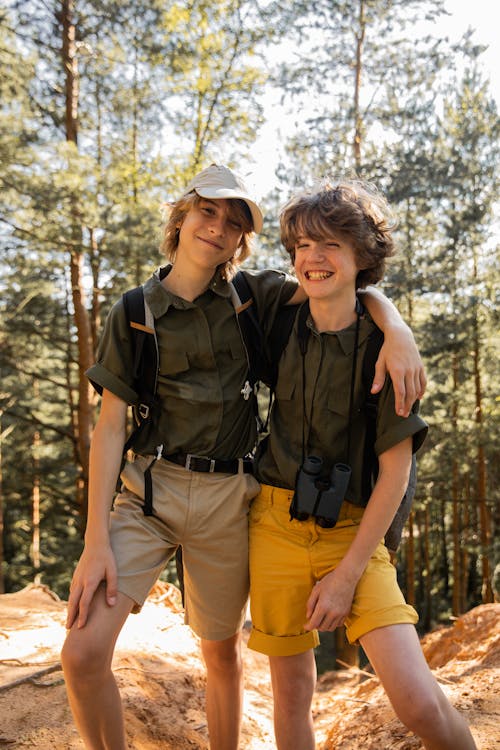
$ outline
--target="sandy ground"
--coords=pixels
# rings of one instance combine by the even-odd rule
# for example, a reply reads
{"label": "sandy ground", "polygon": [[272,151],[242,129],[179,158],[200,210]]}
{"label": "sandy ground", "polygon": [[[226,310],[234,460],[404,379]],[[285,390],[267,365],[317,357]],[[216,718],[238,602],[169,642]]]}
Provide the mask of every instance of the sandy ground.
{"label": "sandy ground", "polygon": [[[204,675],[197,641],[183,623],[177,589],[160,583],[150,596],[140,615],[130,617],[119,639],[114,665],[123,701],[130,750],[184,750],[208,747],[206,725],[203,706]],[[17,593],[0,596],[0,748],[36,748],[40,750],[83,750],[83,745],[72,723],[59,662],[59,652],[64,636],[65,604],[43,586],[30,586]],[[450,627],[434,631],[422,640],[425,654],[437,678],[452,702],[467,718],[479,750],[500,750],[500,603],[478,607],[461,617]],[[395,717],[376,678],[352,669],[323,675],[318,684],[314,704],[318,750],[417,750],[422,745]],[[272,732],[271,699],[266,658],[244,648],[246,683],[242,750],[264,750],[275,747]]]}

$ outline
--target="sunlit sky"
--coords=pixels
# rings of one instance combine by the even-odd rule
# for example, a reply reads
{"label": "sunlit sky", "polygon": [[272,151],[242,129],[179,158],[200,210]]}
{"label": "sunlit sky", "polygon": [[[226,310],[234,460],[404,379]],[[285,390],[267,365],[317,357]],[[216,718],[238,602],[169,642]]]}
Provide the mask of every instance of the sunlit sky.
{"label": "sunlit sky", "polygon": [[[497,39],[500,20],[500,5],[497,0],[446,0],[445,7],[451,15],[443,18],[429,28],[435,36],[446,36],[452,41],[458,41],[470,26],[475,30],[474,40],[480,44],[489,45],[481,57],[482,65],[486,74],[490,79],[491,90],[500,109],[500,51]],[[254,164],[246,165],[246,169],[240,170],[254,190],[257,196],[262,197],[276,185],[275,170],[280,149],[282,117],[274,118],[271,107],[266,114],[266,122],[252,151]]]}

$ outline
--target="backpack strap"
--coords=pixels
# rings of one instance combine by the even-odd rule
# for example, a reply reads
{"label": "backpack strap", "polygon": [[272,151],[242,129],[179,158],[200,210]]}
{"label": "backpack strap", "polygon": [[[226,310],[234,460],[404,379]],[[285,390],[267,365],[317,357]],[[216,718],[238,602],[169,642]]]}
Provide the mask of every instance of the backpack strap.
{"label": "backpack strap", "polygon": [[[384,338],[382,331],[377,328],[370,335],[365,352],[362,367],[362,381],[366,395],[365,400],[366,432],[363,464],[364,468],[362,480],[362,493],[364,500],[368,501],[373,487],[378,475],[378,460],[374,450],[376,435],[377,412],[380,393],[372,394],[371,387],[375,370],[375,366]],[[417,475],[416,455],[412,454],[408,486],[394,517],[385,535],[385,544],[389,551],[394,554],[397,550],[401,540],[402,532],[410,514],[416,489]]]}
{"label": "backpack strap", "polygon": [[369,498],[378,473],[378,460],[374,450],[376,438],[376,428],[379,393],[370,393],[377,359],[384,340],[384,334],[377,326],[369,336],[362,363],[362,382],[365,395],[364,409],[366,422],[366,430],[363,461],[362,496],[365,503]]}
{"label": "backpack strap", "polygon": [[237,271],[230,284],[231,298],[237,317],[238,323],[246,351],[249,377],[249,385],[253,389],[258,381],[262,379],[260,370],[265,364],[264,337],[255,306],[250,287],[244,273]]}
{"label": "backpack strap", "polygon": [[159,354],[157,338],[155,328],[154,317],[144,297],[143,287],[139,286],[124,293],[122,297],[126,316],[131,330],[132,349],[134,354],[133,369],[134,386],[139,395],[138,403],[134,407],[134,418],[138,427],[142,426],[149,418],[156,400],[156,396],[159,362]]}
{"label": "backpack strap", "polygon": [[[143,287],[139,286],[124,293],[122,297],[126,316],[131,330],[132,349],[134,354],[133,369],[134,386],[139,396],[138,402],[133,408],[134,418],[136,425],[125,442],[123,454],[122,468],[128,451],[136,443],[137,439],[151,419],[154,408],[157,404],[157,397],[156,393],[159,367],[159,354],[154,317],[145,299]],[[158,446],[156,456],[144,471],[145,493],[143,511],[146,516],[153,515],[151,467],[161,455],[163,446]]]}

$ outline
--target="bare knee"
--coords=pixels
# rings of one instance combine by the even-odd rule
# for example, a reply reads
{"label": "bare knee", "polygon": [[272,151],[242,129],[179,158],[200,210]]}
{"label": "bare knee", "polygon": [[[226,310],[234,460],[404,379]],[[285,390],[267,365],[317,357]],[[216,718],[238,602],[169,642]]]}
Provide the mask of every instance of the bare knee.
{"label": "bare knee", "polygon": [[288,715],[300,715],[309,713],[312,701],[314,689],[314,683],[310,681],[306,676],[297,677],[292,681],[287,682],[283,681],[275,683],[273,691],[275,707],[278,712]]}
{"label": "bare knee", "polygon": [[297,656],[271,657],[270,661],[275,710],[280,713],[291,715],[301,715],[309,713],[316,682],[316,671],[313,652],[308,652]]}
{"label": "bare knee", "polygon": [[61,652],[61,662],[65,676],[69,680],[77,678],[80,681],[100,675],[108,669],[112,656],[104,643],[100,640],[72,630],[68,634]]}
{"label": "bare knee", "polygon": [[201,645],[202,653],[205,663],[208,672],[227,674],[230,672],[240,672],[242,668],[241,649],[241,643],[240,634],[222,641],[214,641],[202,640]]}
{"label": "bare knee", "polygon": [[448,723],[453,710],[446,698],[435,691],[412,697],[405,705],[396,710],[399,717],[406,727],[412,731],[418,736],[422,737],[428,734],[430,729],[440,735]]}

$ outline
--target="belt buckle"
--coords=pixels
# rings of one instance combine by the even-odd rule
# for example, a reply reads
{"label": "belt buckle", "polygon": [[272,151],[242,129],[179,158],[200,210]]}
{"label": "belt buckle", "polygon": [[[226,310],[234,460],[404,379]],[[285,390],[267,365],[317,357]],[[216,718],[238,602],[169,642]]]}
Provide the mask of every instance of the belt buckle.
{"label": "belt buckle", "polygon": [[215,473],[215,460],[204,456],[200,456],[193,454],[187,454],[186,459],[184,467],[188,470],[195,470],[191,468],[191,461],[194,459],[200,459],[209,462],[209,466],[208,471],[210,473]]}

